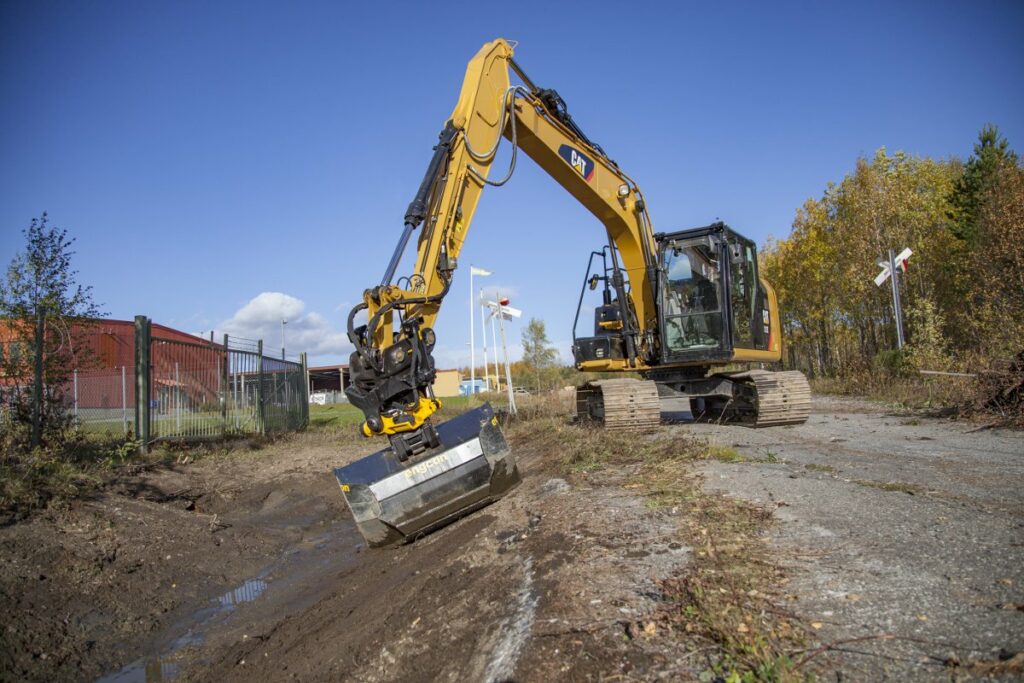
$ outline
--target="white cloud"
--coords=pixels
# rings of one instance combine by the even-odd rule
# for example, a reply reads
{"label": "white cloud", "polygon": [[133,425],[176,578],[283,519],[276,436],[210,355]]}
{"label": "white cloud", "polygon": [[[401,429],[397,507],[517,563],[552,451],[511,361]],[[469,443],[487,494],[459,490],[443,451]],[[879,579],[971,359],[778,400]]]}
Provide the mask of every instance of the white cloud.
{"label": "white cloud", "polygon": [[434,358],[436,369],[453,369],[468,366],[470,357],[468,344],[459,349],[455,347],[443,344],[438,344],[434,349],[432,354]]}
{"label": "white cloud", "polygon": [[321,314],[312,311],[305,314],[305,303],[298,298],[279,292],[263,292],[251,300],[218,326],[218,335],[225,332],[230,335],[256,340],[263,338],[265,349],[277,349],[281,346],[282,320],[286,320],[285,331],[286,350],[290,356],[304,351],[313,356],[347,356],[353,349],[344,332],[333,328],[331,322]]}

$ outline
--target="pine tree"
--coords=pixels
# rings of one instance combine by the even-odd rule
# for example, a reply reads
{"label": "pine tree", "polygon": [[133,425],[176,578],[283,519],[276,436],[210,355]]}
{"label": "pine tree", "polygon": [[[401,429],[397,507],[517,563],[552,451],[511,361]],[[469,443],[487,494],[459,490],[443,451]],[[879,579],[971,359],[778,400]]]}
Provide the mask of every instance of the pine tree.
{"label": "pine tree", "polygon": [[1010,149],[1007,139],[1001,136],[997,126],[987,123],[981,130],[972,155],[967,162],[963,174],[956,184],[950,199],[951,209],[948,215],[953,222],[951,228],[954,235],[971,247],[976,246],[978,235],[978,224],[983,194],[991,189],[997,178],[1001,167],[1005,164],[1016,166],[1020,163],[1017,154]]}

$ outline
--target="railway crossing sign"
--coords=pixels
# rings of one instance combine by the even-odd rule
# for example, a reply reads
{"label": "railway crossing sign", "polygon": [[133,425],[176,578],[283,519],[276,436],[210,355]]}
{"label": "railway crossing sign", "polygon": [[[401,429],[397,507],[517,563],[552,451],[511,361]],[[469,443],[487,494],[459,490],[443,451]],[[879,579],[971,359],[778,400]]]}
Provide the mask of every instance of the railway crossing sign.
{"label": "railway crossing sign", "polygon": [[511,307],[508,299],[503,299],[499,301],[486,301],[485,304],[491,311],[491,317],[499,315],[505,320],[510,320],[514,318],[521,318],[522,314],[522,310]]}
{"label": "railway crossing sign", "polygon": [[900,299],[898,276],[897,269],[906,272],[907,262],[912,253],[911,248],[906,248],[895,257],[892,250],[888,250],[888,260],[877,262],[883,268],[874,281],[877,286],[882,286],[891,276],[891,285],[893,301],[893,309],[898,348],[902,349],[905,343],[905,337],[902,318],[902,307]]}
{"label": "railway crossing sign", "polygon": [[[879,261],[878,264],[882,269],[878,276],[873,280],[877,286],[882,286],[891,275],[892,270],[889,262],[885,261]],[[907,268],[907,263],[909,258],[913,253],[910,248],[906,248],[895,257],[894,261],[896,266],[905,272]]]}

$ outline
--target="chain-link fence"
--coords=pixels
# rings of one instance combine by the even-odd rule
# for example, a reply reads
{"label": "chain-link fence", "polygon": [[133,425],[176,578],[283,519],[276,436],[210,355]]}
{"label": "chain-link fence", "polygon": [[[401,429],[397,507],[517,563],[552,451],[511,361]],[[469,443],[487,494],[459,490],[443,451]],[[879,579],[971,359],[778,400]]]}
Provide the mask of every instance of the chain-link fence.
{"label": "chain-link fence", "polygon": [[65,400],[74,417],[89,433],[113,437],[128,437],[134,434],[135,412],[134,377],[134,366],[123,366],[99,369],[73,370],[71,392],[65,391]]}
{"label": "chain-link fence", "polygon": [[341,391],[331,390],[333,391],[317,391],[310,394],[309,400],[311,405],[329,405],[349,402],[347,396]]}

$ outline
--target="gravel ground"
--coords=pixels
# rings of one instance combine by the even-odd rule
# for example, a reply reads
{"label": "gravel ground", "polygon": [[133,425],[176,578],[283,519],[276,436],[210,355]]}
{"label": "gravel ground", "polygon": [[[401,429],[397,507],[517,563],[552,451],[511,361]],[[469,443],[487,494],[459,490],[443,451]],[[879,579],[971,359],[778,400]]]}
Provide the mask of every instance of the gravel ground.
{"label": "gravel ground", "polygon": [[985,430],[962,422],[895,414],[874,403],[818,397],[809,422],[800,426],[759,430],[705,424],[686,426],[721,446],[735,448],[743,462],[708,462],[703,468],[705,487],[775,509],[775,541],[792,577],[787,589],[790,607],[810,622],[827,648],[821,654],[835,680],[953,680],[989,676],[1012,679],[1021,676],[1024,638],[1024,433],[1008,430]]}

